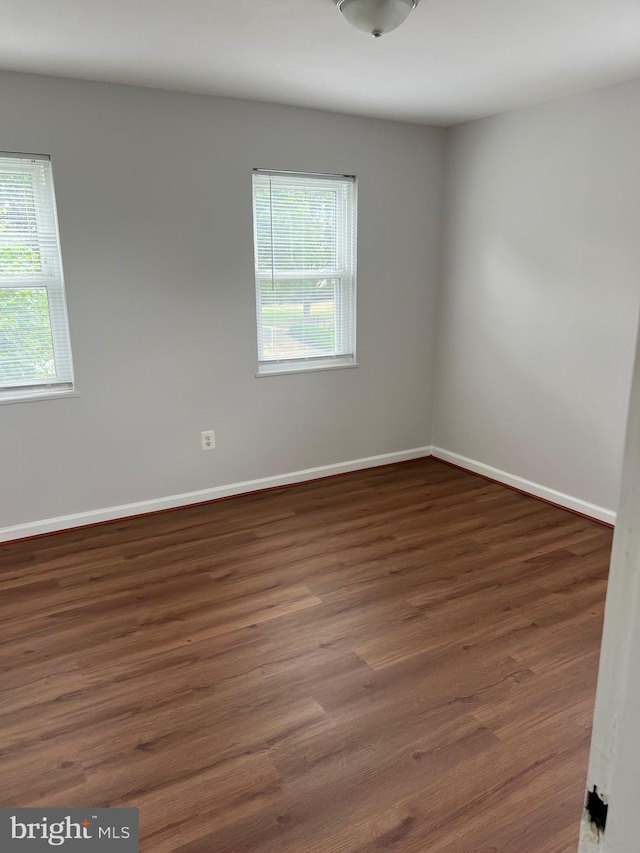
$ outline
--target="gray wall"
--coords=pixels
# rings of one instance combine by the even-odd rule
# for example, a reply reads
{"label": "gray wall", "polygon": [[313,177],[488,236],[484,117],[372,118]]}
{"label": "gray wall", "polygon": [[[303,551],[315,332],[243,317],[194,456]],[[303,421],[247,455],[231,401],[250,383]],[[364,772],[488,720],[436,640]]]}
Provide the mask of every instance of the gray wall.
{"label": "gray wall", "polygon": [[640,294],[640,80],[461,126],[448,131],[444,274],[440,302],[434,432],[434,445],[609,509],[617,507],[624,435]]}
{"label": "gray wall", "polygon": [[[0,76],[0,150],[51,154],[54,167],[78,398],[0,405],[0,527],[424,446],[430,435],[441,168],[444,136],[441,130],[245,102],[5,73]],[[251,195],[251,167],[357,174],[359,184],[358,369],[255,379],[256,360]],[[215,428],[217,450],[201,453],[200,430]]]}
{"label": "gray wall", "polygon": [[[620,85],[454,128],[448,131],[254,103],[4,73],[0,77],[0,149],[50,154],[54,165],[77,383],[81,397],[0,406],[0,528],[420,447],[430,444],[608,509],[617,507],[624,429],[640,293],[640,82]],[[357,174],[359,181],[358,369],[256,379],[250,175],[254,166]],[[443,153],[447,145],[443,266],[436,324]],[[199,448],[199,432],[214,427],[218,449],[204,455]]]}

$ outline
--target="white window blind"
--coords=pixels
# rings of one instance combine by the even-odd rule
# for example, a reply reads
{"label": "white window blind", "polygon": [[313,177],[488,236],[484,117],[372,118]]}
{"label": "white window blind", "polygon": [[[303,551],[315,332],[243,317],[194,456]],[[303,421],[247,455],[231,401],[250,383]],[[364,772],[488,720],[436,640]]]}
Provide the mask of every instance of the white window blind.
{"label": "white window blind", "polygon": [[51,164],[48,158],[41,156],[0,153],[0,398],[73,388],[73,373]]}
{"label": "white window blind", "polygon": [[354,365],[355,361],[356,229],[357,225],[355,181],[352,177],[273,172],[255,170],[253,176],[253,196],[259,374]]}

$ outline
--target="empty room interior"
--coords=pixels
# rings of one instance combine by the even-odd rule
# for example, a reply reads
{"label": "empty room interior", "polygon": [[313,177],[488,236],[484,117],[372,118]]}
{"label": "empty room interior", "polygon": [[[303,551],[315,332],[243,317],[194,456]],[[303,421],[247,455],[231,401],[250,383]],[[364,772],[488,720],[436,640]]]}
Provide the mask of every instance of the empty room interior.
{"label": "empty room interior", "polygon": [[638,853],[640,682],[632,663],[640,645],[640,495],[640,378],[634,368],[640,298],[640,7],[635,0],[259,0],[186,0],[179,4],[30,0],[1,6],[0,50],[0,848],[159,853],[569,853]]}

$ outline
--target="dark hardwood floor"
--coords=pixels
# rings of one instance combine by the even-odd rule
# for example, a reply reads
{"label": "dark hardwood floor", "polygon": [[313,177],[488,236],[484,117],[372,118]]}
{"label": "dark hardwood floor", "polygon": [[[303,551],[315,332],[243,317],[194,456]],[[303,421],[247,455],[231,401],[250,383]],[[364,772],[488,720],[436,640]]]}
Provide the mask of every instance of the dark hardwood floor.
{"label": "dark hardwood floor", "polygon": [[576,849],[587,763],[611,533],[610,529],[431,459],[365,471],[270,492],[0,546],[0,806],[134,806],[139,808],[143,853],[367,853],[388,850],[404,853],[571,853]]}

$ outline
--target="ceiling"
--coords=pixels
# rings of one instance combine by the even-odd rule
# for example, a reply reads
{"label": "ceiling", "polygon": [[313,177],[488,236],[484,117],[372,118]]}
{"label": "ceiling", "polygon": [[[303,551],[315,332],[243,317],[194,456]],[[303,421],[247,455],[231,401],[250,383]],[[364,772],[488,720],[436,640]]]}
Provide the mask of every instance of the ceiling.
{"label": "ceiling", "polygon": [[0,0],[0,67],[4,69],[267,101],[420,123],[449,124],[640,76],[640,0],[423,0],[399,29],[377,40],[352,28],[336,9],[334,0],[55,0]]}

